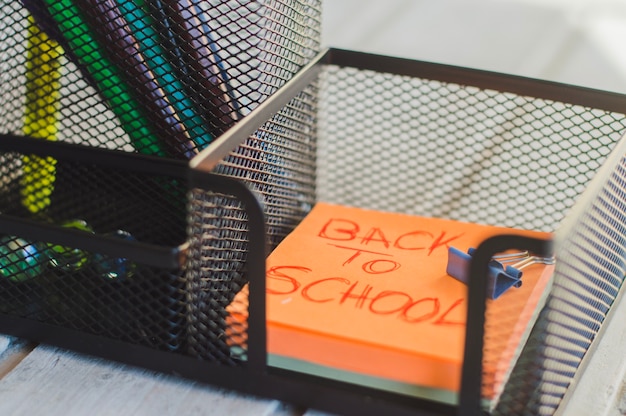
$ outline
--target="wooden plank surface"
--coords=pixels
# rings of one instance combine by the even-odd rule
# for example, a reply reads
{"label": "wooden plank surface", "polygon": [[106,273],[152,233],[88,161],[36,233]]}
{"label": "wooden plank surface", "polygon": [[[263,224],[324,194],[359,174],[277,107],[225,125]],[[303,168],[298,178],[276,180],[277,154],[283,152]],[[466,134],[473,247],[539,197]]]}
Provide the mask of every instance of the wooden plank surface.
{"label": "wooden plank surface", "polygon": [[293,408],[276,401],[255,398],[220,389],[87,356],[45,345],[30,348],[28,343],[0,335],[0,368],[9,361],[10,371],[0,374],[0,415],[27,416],[44,414],[69,416],[76,415],[196,415],[213,414],[217,415],[290,416],[302,414]]}
{"label": "wooden plank surface", "polygon": [[31,352],[34,347],[34,345],[26,341],[3,335],[0,334],[0,379],[1,379],[8,374]]}
{"label": "wooden plank surface", "polygon": [[78,415],[186,415],[315,416],[332,416],[331,414],[310,409],[299,409],[294,406],[276,401],[256,398],[182,379],[127,366],[45,345],[37,346],[26,341],[0,334],[0,415],[29,416],[38,414],[71,416]]}

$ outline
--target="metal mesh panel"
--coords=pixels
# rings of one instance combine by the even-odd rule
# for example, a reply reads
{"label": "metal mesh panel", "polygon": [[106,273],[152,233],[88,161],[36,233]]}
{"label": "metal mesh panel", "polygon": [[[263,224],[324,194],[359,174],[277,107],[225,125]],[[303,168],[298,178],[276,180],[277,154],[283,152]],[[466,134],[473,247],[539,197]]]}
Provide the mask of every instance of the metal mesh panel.
{"label": "metal mesh panel", "polygon": [[599,189],[591,189],[593,193],[598,192],[591,201],[584,201],[584,208],[577,211],[577,218],[569,220],[559,232],[558,259],[553,288],[547,303],[518,364],[496,413],[503,414],[553,415],[559,406],[582,363],[620,291],[626,271],[626,218],[626,159],[620,154],[620,159],[605,182],[598,185]]}
{"label": "metal mesh panel", "polygon": [[[217,166],[215,172],[241,178],[259,193],[263,200],[267,217],[269,244],[272,248],[285,237],[310,210],[315,199],[315,179],[317,87],[312,85],[296,97],[258,130],[254,135]],[[320,48],[321,1],[304,0],[290,2],[266,1],[267,12],[264,29],[260,35],[260,52],[263,86],[262,91],[268,95],[273,94],[303,66],[311,61]]]}
{"label": "metal mesh panel", "polygon": [[605,158],[625,127],[624,115],[562,103],[431,80],[331,66],[323,73],[320,87],[318,196],[320,200],[377,209],[512,227],[549,231],[553,231]]}
{"label": "metal mesh panel", "polygon": [[266,123],[249,139],[216,167],[216,172],[241,178],[258,192],[264,203],[268,227],[268,244],[273,248],[290,232],[311,209],[315,201],[316,153],[315,129],[317,88],[313,85],[293,99],[288,105]]}
{"label": "metal mesh panel", "polygon": [[231,334],[230,338],[226,336],[228,328],[226,308],[246,282],[245,276],[247,255],[248,231],[246,216],[239,201],[232,197],[198,190],[194,190],[191,200],[190,237],[188,253],[188,267],[186,292],[189,327],[189,354],[234,366],[242,357],[232,348],[239,346],[236,342],[230,342],[239,335],[245,338],[246,323],[241,321],[241,333]]}
{"label": "metal mesh panel", "polygon": [[[2,233],[0,237],[0,312],[6,315],[34,320],[105,337],[166,350],[178,350],[183,346],[185,313],[183,293],[184,281],[180,270],[159,268],[119,257],[113,257],[77,246],[61,244],[42,239]],[[3,179],[0,202],[0,213],[24,220],[28,220],[43,227],[56,226],[86,236],[104,236],[132,243],[144,243],[173,248],[185,241],[186,208],[185,203],[186,181],[176,178],[120,171],[87,163],[55,159],[52,184],[48,183],[50,192],[49,205],[35,215],[25,206],[23,190],[33,179],[25,168],[35,155],[13,152],[0,154],[0,175]]]}
{"label": "metal mesh panel", "polygon": [[[272,249],[293,229],[312,207],[315,197],[316,111],[317,99],[315,86],[311,86],[292,100],[290,104],[282,109],[216,167],[216,173],[240,178],[256,191],[264,206],[267,224],[268,246]],[[192,198],[192,215],[190,250],[193,258],[201,259],[189,276],[188,285],[190,328],[189,343],[190,353],[203,358],[216,359],[231,366],[243,357],[232,347],[232,342],[239,334],[232,334],[228,339],[223,336],[227,329],[225,308],[244,282],[247,235],[246,217],[238,202],[225,196],[195,192]],[[265,4],[268,12],[261,36],[262,79],[265,87],[262,92],[272,94],[295,74],[304,64],[308,63],[319,49],[320,1],[283,2],[271,1]],[[192,224],[208,224],[209,230],[196,230]]]}

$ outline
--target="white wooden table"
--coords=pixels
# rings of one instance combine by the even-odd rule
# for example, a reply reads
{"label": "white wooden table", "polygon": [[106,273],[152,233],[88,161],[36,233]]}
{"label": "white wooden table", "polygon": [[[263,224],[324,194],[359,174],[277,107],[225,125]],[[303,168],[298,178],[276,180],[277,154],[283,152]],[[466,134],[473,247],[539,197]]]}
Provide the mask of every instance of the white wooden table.
{"label": "white wooden table", "polygon": [[238,415],[261,416],[319,416],[323,413],[300,409],[275,401],[255,398],[174,377],[127,366],[46,345],[35,345],[16,338],[0,335],[0,415],[7,416],[58,415],[68,416],[89,415],[131,415],[136,416],[173,415]]}

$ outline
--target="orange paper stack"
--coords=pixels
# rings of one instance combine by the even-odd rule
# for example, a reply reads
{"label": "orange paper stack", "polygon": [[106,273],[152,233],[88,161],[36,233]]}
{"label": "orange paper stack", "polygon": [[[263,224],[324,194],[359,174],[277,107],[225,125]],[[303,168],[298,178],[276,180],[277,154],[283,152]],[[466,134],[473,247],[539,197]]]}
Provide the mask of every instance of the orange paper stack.
{"label": "orange paper stack", "polygon": [[[344,371],[435,389],[455,392],[459,389],[463,354],[468,287],[446,274],[448,247],[453,246],[464,251],[479,244],[490,236],[507,233],[550,239],[549,234],[446,220],[380,212],[349,207],[318,203],[312,211],[269,257],[267,267],[267,308],[268,352],[273,355],[290,358]],[[551,277],[553,266],[536,264],[523,270],[522,287],[510,289],[499,298],[488,302],[485,344],[483,396],[490,401],[498,396],[531,324]],[[230,307],[231,323],[236,325],[246,321],[247,291],[243,290]]]}

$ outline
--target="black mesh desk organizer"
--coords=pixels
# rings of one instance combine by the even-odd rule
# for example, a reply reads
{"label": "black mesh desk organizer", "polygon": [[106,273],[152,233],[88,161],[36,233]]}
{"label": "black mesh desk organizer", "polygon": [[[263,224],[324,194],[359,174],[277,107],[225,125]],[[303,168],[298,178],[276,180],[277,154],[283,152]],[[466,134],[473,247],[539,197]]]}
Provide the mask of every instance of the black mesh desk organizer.
{"label": "black mesh desk organizer", "polygon": [[[493,253],[514,248],[558,256],[552,290],[493,414],[552,414],[567,394],[568,383],[584,365],[585,355],[571,351],[590,348],[621,289],[626,245],[624,145],[620,140],[626,128],[626,96],[492,73],[333,49],[317,54],[316,33],[294,36],[319,18],[319,3],[308,2],[269,8],[224,4],[209,9],[225,31],[244,14],[255,24],[245,29],[257,51],[231,49],[242,39],[220,46],[230,69],[232,90],[192,97],[194,104],[212,116],[213,143],[195,147],[180,139],[163,154],[145,154],[120,123],[107,98],[69,45],[59,48],[60,70],[52,64],[28,59],[29,10],[45,10],[44,1],[2,6],[4,36],[0,53],[3,112],[0,121],[0,227],[3,266],[0,283],[0,331],[237,390],[340,413],[377,414],[474,414],[484,412],[480,398],[484,327],[499,323],[484,321],[486,266]],[[486,241],[477,249],[472,266],[462,384],[455,404],[403,395],[272,367],[267,364],[265,313],[265,257],[318,201],[558,233],[556,243],[502,235]],[[226,306],[246,282],[251,282],[246,348],[234,349],[225,342]],[[162,113],[148,111],[143,114],[162,134],[179,135],[172,125],[160,130]],[[86,1],[83,11],[93,22],[106,23]],[[170,10],[149,2],[151,17]],[[54,29],[41,24],[39,28],[54,38]],[[189,76],[189,85],[203,91],[202,86]],[[289,43],[297,39],[300,50]]]}

